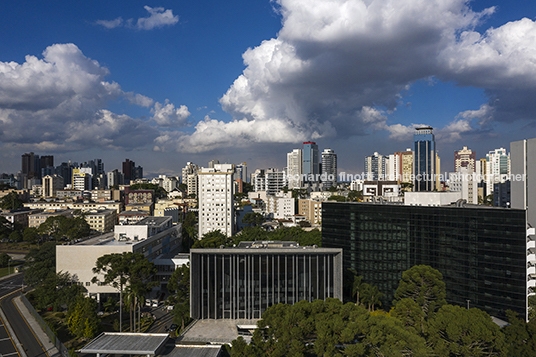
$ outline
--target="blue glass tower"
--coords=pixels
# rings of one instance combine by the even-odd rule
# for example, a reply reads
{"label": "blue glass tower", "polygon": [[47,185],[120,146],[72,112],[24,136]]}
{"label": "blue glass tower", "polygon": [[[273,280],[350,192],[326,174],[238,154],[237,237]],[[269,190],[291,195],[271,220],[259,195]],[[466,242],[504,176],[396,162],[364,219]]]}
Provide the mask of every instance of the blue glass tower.
{"label": "blue glass tower", "polygon": [[417,128],[414,134],[414,191],[419,192],[433,191],[435,184],[435,163],[436,157],[435,140],[433,132],[433,128],[428,126],[428,127]]}
{"label": "blue glass tower", "polygon": [[306,182],[318,182],[318,178],[320,174],[319,155],[318,145],[314,142],[303,142],[303,174]]}

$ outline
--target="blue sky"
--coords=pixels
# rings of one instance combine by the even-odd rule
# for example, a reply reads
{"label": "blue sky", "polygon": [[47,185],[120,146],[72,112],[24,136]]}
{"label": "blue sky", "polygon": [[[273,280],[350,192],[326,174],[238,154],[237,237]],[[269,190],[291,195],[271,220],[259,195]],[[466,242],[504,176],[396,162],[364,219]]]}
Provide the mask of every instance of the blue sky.
{"label": "blue sky", "polygon": [[411,146],[413,128],[421,123],[434,126],[443,171],[452,171],[453,151],[467,145],[481,157],[494,148],[509,147],[510,141],[536,137],[536,22],[536,4],[532,1],[396,0],[350,0],[208,1],[99,1],[83,2],[61,1],[1,1],[0,12],[0,173],[19,171],[21,153],[54,154],[56,163],[103,158],[107,170],[119,167],[126,157],[144,167],[146,174],[178,174],[188,160],[203,166],[212,159],[233,163],[248,162],[249,169],[286,166],[286,153],[301,146],[302,141],[315,140],[321,149],[331,147],[338,155],[340,171],[355,173],[362,171],[364,157],[377,151],[385,155]]}

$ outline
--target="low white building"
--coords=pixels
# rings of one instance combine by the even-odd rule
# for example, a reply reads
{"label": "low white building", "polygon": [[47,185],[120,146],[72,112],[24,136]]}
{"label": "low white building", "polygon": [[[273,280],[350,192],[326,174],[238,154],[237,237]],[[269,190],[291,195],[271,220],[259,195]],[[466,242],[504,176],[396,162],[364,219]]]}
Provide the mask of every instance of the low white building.
{"label": "low white building", "polygon": [[268,196],[267,200],[266,209],[266,213],[272,215],[274,219],[291,219],[295,214],[295,199],[291,197],[286,197]]}
{"label": "low white building", "polygon": [[[172,226],[170,217],[149,217],[134,225],[115,226],[115,231],[81,241],[75,244],[56,245],[56,272],[67,272],[72,276],[73,280],[86,288],[88,295],[100,301],[102,294],[117,294],[118,290],[111,286],[91,282],[95,275],[92,270],[95,266],[98,258],[104,255],[115,253],[121,254],[125,252],[141,253],[150,261],[156,262],[163,257],[177,254],[181,247],[181,236],[182,224]],[[103,281],[102,274],[98,280]],[[159,278],[157,273],[158,280],[166,280]]]}
{"label": "low white building", "polygon": [[407,205],[430,206],[438,206],[449,205],[456,202],[462,198],[461,192],[404,192],[404,204]]}

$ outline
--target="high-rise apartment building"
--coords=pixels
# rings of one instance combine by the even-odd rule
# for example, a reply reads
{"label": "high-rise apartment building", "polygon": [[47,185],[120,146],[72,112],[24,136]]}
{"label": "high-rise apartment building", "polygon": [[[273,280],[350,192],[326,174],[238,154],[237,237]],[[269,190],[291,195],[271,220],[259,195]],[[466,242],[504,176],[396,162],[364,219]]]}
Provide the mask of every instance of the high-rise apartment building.
{"label": "high-rise apartment building", "polygon": [[107,187],[110,188],[113,186],[117,186],[122,185],[124,184],[124,180],[123,175],[118,169],[114,169],[114,170],[108,172],[107,175]]}
{"label": "high-rise apartment building", "polygon": [[371,181],[386,180],[388,179],[388,171],[387,173],[389,162],[389,157],[382,155],[381,156],[378,152],[374,152],[374,154],[370,156],[365,157],[364,171],[366,176],[366,179]]}
{"label": "high-rise apartment building", "polygon": [[390,180],[408,183],[412,183],[413,167],[413,151],[409,148],[404,152],[397,152],[389,156],[389,170]]}
{"label": "high-rise apartment building", "polygon": [[208,166],[209,168],[213,168],[215,167],[214,165],[220,164],[219,160],[215,159],[210,161],[209,160]]}
{"label": "high-rise apartment building", "polygon": [[333,186],[337,185],[337,155],[331,148],[325,148],[321,155],[322,159],[321,177],[323,181],[322,185],[324,189],[328,189]]}
{"label": "high-rise apartment building", "polygon": [[52,197],[56,197],[56,195],[57,191],[62,190],[64,187],[64,181],[62,177],[55,174],[53,175],[48,175],[43,178],[43,195],[45,198]]}
{"label": "high-rise apartment building", "polygon": [[303,173],[304,181],[309,182],[318,182],[320,173],[319,151],[318,146],[315,142],[304,142],[302,151],[303,155]]}
{"label": "high-rise apartment building", "polygon": [[510,156],[504,148],[492,150],[486,155],[486,195],[490,195],[493,194],[493,185],[496,183],[502,183],[506,181],[509,177],[510,171]]}
{"label": "high-rise apartment building", "polygon": [[433,128],[428,126],[415,129],[414,138],[414,191],[433,191],[436,186],[435,174],[436,174],[435,166],[436,162],[436,157],[435,138],[433,132]]}
{"label": "high-rise apartment building", "polygon": [[234,232],[234,204],[233,197],[234,165],[230,164],[215,164],[213,168],[201,168],[198,174],[198,178],[199,192],[198,196],[199,216],[198,220],[199,232],[199,238],[209,232],[218,230],[222,233],[228,236],[232,236]]}
{"label": "high-rise apartment building", "polygon": [[236,169],[235,176],[235,180],[242,180],[242,182],[248,182],[249,179],[247,173],[247,163],[243,162],[245,163],[242,163],[235,165],[235,171]]}
{"label": "high-rise apartment building", "polygon": [[40,164],[40,160],[39,155],[37,155],[32,152],[26,153],[22,155],[21,169],[23,185],[24,188],[30,188],[27,183],[27,179],[39,179],[41,170],[40,169],[41,165]]}
{"label": "high-rise apartment building", "polygon": [[293,151],[287,154],[287,171],[288,187],[289,189],[300,188],[302,187],[303,161],[303,153],[301,149],[294,149]]}
{"label": "high-rise apartment building", "polygon": [[455,172],[460,172],[461,168],[467,168],[471,172],[475,172],[476,164],[475,166],[476,158],[476,153],[464,146],[461,150],[455,151],[454,158]]}
{"label": "high-rise apartment building", "polygon": [[72,188],[76,190],[82,190],[80,191],[88,190],[92,190],[92,168],[77,168],[73,169],[72,184]]}
{"label": "high-rise apartment building", "polygon": [[199,166],[191,162],[187,162],[186,166],[182,170],[182,183],[187,184],[187,192],[189,195],[192,194],[198,195],[198,179],[197,175],[199,170]]}
{"label": "high-rise apartment building", "polygon": [[126,159],[122,164],[122,171],[124,179],[124,184],[129,184],[131,180],[135,180],[135,162],[128,159]]}

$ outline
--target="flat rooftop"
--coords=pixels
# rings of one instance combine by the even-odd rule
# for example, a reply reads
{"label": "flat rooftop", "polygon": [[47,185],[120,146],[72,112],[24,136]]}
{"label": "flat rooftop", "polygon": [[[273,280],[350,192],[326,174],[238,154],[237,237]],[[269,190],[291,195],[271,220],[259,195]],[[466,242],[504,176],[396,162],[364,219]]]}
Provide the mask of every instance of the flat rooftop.
{"label": "flat rooftop", "polygon": [[308,253],[318,252],[316,253],[334,253],[342,252],[342,248],[323,248],[315,245],[311,246],[300,246],[298,243],[290,241],[265,241],[245,242],[239,242],[239,245],[235,247],[226,247],[222,246],[219,248],[203,248],[191,249],[191,253],[212,253],[221,254],[225,253],[242,254],[265,253],[297,253],[305,251]]}
{"label": "flat rooftop", "polygon": [[81,353],[104,354],[117,354],[140,355],[151,355],[155,356],[160,349],[162,349],[169,337],[169,334],[124,333],[116,333],[104,332],[91,341],[80,350]]}
{"label": "flat rooftop", "polygon": [[230,343],[239,336],[238,326],[245,327],[253,327],[252,330],[257,326],[258,319],[251,320],[241,319],[237,320],[229,319],[206,319],[202,320],[197,320],[193,322],[189,326],[176,340],[177,343],[197,342],[200,343]]}
{"label": "flat rooftop", "polygon": [[144,225],[151,226],[153,225],[158,226],[163,224],[169,220],[171,220],[171,217],[163,217],[149,216],[136,223],[135,225]]}

